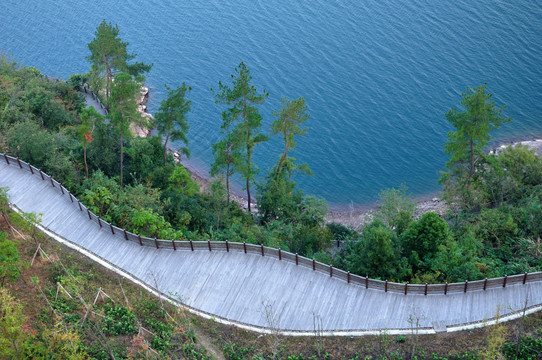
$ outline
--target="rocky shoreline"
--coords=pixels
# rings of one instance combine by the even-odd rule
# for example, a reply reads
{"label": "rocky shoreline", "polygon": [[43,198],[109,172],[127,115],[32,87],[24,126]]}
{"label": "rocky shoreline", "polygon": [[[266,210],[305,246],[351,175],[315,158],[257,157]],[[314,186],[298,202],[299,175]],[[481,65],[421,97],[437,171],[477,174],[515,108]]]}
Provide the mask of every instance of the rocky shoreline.
{"label": "rocky shoreline", "polygon": [[[154,123],[154,119],[153,114],[147,113],[147,109],[146,102],[148,101],[149,93],[149,88],[142,85],[140,93],[140,97],[137,102],[138,107],[137,109],[141,116],[145,118],[145,122],[152,124]],[[130,130],[134,136],[139,137],[143,137],[145,138],[150,136],[152,130],[144,126],[140,126],[134,123],[130,124]]]}

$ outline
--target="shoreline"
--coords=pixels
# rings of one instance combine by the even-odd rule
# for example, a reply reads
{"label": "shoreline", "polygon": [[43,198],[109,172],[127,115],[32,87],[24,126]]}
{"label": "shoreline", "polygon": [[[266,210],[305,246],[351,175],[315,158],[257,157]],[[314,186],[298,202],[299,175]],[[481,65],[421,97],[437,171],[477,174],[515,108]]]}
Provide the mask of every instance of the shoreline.
{"label": "shoreline", "polygon": [[[361,230],[366,223],[372,221],[376,212],[380,209],[377,203],[361,205],[356,208],[351,205],[335,205],[331,206],[328,201],[329,210],[326,219],[326,223],[339,223],[357,230]],[[441,199],[440,191],[421,195],[413,201],[416,201],[415,217],[418,218],[425,213],[432,211],[437,213],[442,217],[447,210],[447,206]],[[202,175],[203,169],[198,171],[197,166],[186,159],[176,150],[172,147],[168,147],[168,151],[173,155],[174,161],[184,166],[190,174],[192,178],[200,186],[200,192],[204,192],[210,188],[210,176],[206,173]],[[531,137],[531,140],[527,140],[507,141],[491,148],[489,154],[498,153],[502,151],[507,147],[520,144],[535,149],[535,155],[542,156],[542,139]],[[147,108],[145,104],[149,96],[149,89],[142,85],[141,98],[138,104],[138,109],[143,116],[152,120],[153,116],[145,111]],[[238,203],[244,210],[248,209],[248,202],[243,193],[234,188],[230,190],[230,199]],[[145,137],[150,137],[152,129],[141,128],[134,125],[132,130],[136,136]],[[253,200],[250,207],[257,209],[257,203]]]}
{"label": "shoreline", "polygon": [[[376,212],[379,210],[379,205],[375,203],[362,206],[358,209],[352,208],[349,210],[343,210],[339,208],[330,209],[326,217],[326,223],[330,223],[335,222],[352,228],[355,230],[361,230],[366,223],[372,221]],[[442,200],[439,192],[434,192],[420,196],[414,200],[416,203],[415,218],[418,218],[425,213],[432,211],[437,213],[443,216],[447,210],[447,206]],[[195,170],[193,165],[186,162],[175,149],[169,148],[168,150],[172,153],[176,161],[182,164],[188,170],[192,177],[200,185],[200,191],[204,191],[209,188],[209,178]],[[500,144],[488,153],[498,153],[510,146],[515,146],[519,144],[535,149],[535,155],[542,156],[542,139],[535,138],[531,140],[526,140]],[[241,205],[243,209],[247,210],[247,199],[242,195],[234,191],[230,191],[231,199]],[[256,202],[252,202],[252,207],[257,208]]]}

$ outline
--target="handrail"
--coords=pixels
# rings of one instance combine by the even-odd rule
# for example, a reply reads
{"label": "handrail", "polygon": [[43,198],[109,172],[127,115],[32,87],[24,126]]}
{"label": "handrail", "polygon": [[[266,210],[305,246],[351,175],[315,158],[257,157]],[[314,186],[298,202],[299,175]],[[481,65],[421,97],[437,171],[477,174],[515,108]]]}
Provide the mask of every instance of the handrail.
{"label": "handrail", "polygon": [[88,85],[88,84],[84,83],[82,88],[85,93],[91,95],[95,101],[97,101],[101,108],[106,114],[107,115],[109,115],[109,113],[108,109],[101,101],[97,94],[92,91]]}
{"label": "handrail", "polygon": [[7,164],[25,170],[47,182],[63,195],[68,196],[74,207],[98,224],[102,230],[110,232],[115,236],[124,240],[138,243],[142,246],[148,246],[160,249],[171,249],[175,251],[212,251],[237,252],[267,256],[295,264],[330,276],[361,287],[393,293],[414,294],[420,295],[465,293],[475,291],[485,291],[489,289],[502,288],[515,284],[525,284],[542,280],[542,272],[527,273],[488,279],[456,283],[434,284],[414,284],[390,282],[363,277],[302,256],[281,250],[260,245],[222,241],[202,241],[168,240],[144,237],[133,233],[105,221],[93,213],[74,196],[59,182],[39,169],[16,157],[0,153],[0,159],[4,159]]}

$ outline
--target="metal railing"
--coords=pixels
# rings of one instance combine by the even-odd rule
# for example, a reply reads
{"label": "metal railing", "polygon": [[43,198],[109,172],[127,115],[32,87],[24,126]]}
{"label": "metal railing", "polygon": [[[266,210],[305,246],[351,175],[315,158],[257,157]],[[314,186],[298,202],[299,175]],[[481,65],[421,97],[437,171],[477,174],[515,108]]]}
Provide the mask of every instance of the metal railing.
{"label": "metal railing", "polygon": [[466,293],[470,291],[484,291],[489,289],[500,288],[516,284],[525,284],[542,280],[542,272],[527,273],[481,280],[456,283],[434,284],[418,284],[398,283],[373,279],[350,273],[302,256],[281,250],[260,245],[223,241],[201,241],[167,240],[140,236],[111,224],[103,220],[88,209],[59,182],[40,170],[16,157],[0,153],[0,156],[8,165],[18,167],[25,170],[47,182],[64,196],[68,196],[74,206],[92,221],[97,223],[102,230],[109,231],[115,236],[125,240],[135,242],[142,246],[154,247],[158,249],[167,249],[175,251],[211,251],[234,252],[272,257],[282,261],[288,262],[323,273],[351,284],[371,289],[395,293],[427,295],[438,294]]}

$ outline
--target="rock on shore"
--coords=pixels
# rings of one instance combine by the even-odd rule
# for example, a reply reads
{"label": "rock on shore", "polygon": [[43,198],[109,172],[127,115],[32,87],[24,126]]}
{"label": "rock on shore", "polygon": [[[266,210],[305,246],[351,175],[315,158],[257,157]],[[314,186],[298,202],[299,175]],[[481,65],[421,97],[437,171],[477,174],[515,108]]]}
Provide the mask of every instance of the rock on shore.
{"label": "rock on shore", "polygon": [[[141,89],[140,97],[137,103],[138,105],[138,112],[145,118],[145,122],[153,124],[154,122],[154,117],[145,110],[147,110],[146,103],[148,99],[149,91],[148,87],[142,86]],[[130,126],[130,130],[134,136],[141,137],[145,137],[145,138],[150,136],[151,130],[146,127],[137,125],[133,123]]]}

